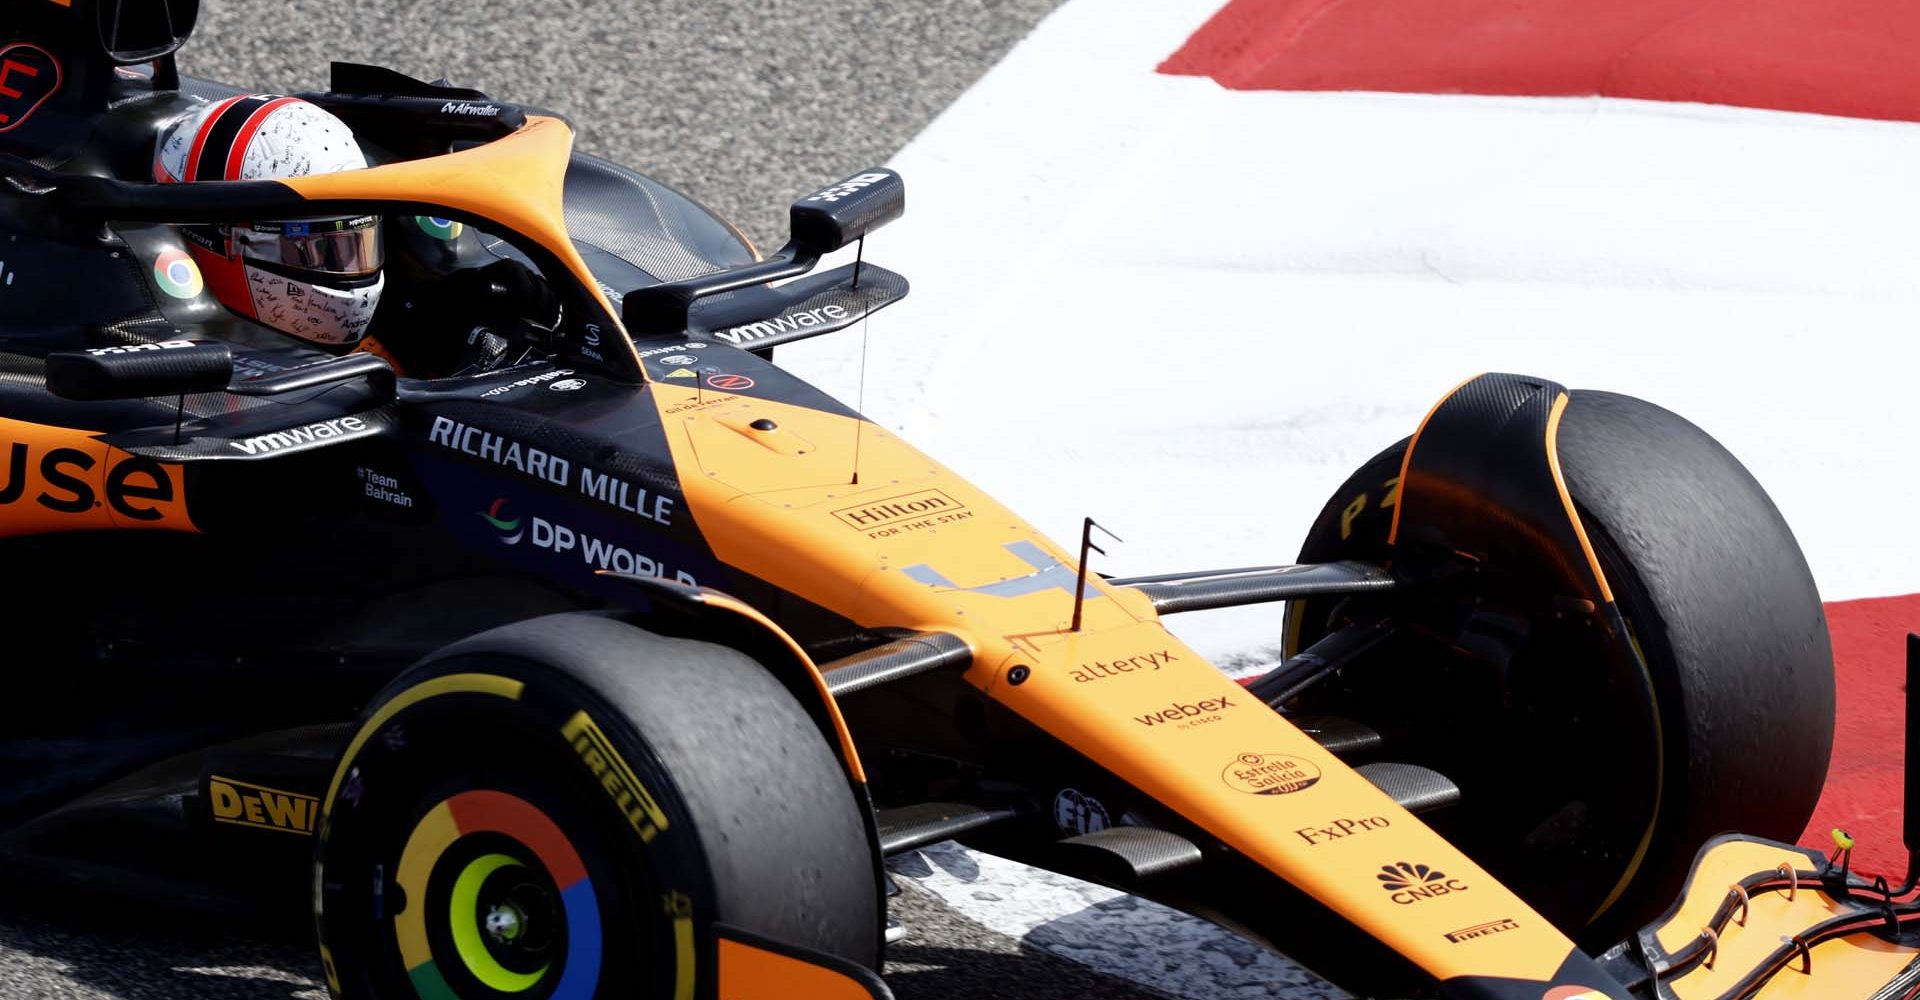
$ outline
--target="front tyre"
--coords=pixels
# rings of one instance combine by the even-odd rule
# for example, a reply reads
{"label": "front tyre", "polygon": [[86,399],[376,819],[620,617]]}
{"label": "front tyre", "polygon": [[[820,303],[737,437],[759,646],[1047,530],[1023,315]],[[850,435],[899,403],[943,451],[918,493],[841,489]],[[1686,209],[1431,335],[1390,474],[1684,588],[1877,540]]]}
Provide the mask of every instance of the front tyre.
{"label": "front tyre", "polygon": [[800,704],[759,665],[730,648],[654,635],[598,616],[562,615],[508,626],[456,644],[403,674],[369,705],[336,771],[321,826],[315,869],[316,924],[330,989],[336,997],[437,1000],[589,1000],[604,997],[666,998],[710,995],[712,925],[717,922],[871,967],[878,961],[880,898],[859,805],[841,765]]}
{"label": "front tyre", "polygon": [[[1595,653],[1590,631],[1554,620],[1502,619],[1503,607],[1465,609],[1499,623],[1510,656],[1495,662],[1458,648],[1354,667],[1294,708],[1355,718],[1394,736],[1393,754],[1446,772],[1464,790],[1461,805],[1433,817],[1436,826],[1571,935],[1601,942],[1649,918],[1672,898],[1701,842],[1728,829],[1791,842],[1800,834],[1818,798],[1831,746],[1835,702],[1831,654],[1820,597],[1793,534],[1761,487],[1737,460],[1701,429],[1663,408],[1611,392],[1573,391],[1561,424],[1557,449],[1565,482],[1639,653],[1628,674]],[[1386,542],[1399,497],[1404,440],[1367,462],[1329,501],[1303,544],[1300,562],[1405,557]],[[1293,602],[1288,608],[1288,653],[1304,648],[1341,621],[1380,610],[1359,599]],[[1447,588],[1379,599],[1389,616],[1458,599],[1461,591]]]}

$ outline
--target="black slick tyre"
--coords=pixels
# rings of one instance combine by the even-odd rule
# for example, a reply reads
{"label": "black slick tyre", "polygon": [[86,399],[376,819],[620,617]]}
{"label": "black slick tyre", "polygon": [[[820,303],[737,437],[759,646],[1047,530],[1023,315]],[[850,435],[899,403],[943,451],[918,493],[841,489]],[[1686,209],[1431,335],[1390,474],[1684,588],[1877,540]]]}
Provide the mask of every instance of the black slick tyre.
{"label": "black slick tyre", "polygon": [[[1436,767],[1460,783],[1461,805],[1431,817],[1436,826],[1570,933],[1589,943],[1605,941],[1664,909],[1704,840],[1728,829],[1791,842],[1800,835],[1820,795],[1832,743],[1835,679],[1823,608],[1803,555],[1779,511],[1744,467],[1705,432],[1671,412],[1634,398],[1606,392],[1574,391],[1560,426],[1557,449],[1565,481],[1639,653],[1645,676],[1577,676],[1595,663],[1549,622],[1515,629],[1520,649],[1494,683],[1480,666],[1434,656],[1369,680],[1365,663],[1303,700],[1296,709],[1354,717],[1408,740],[1387,753]],[[1390,559],[1387,541],[1406,441],[1366,462],[1329,500],[1301,547],[1300,562]],[[1289,605],[1286,635],[1290,655],[1362,609],[1356,600],[1315,599]],[[1630,718],[1605,692],[1650,687],[1653,707]],[[1598,803],[1647,802],[1625,829],[1606,830],[1612,814]],[[1657,769],[1605,765],[1615,750],[1621,759],[1659,761]]]}
{"label": "black slick tyre", "polygon": [[651,634],[610,618],[570,613],[517,623],[455,643],[398,677],[366,709],[326,797],[315,862],[317,932],[330,988],[337,998],[584,1000],[712,995],[714,923],[872,968],[878,964],[883,904],[859,802],[837,755],[793,696],[761,666],[732,648]]}

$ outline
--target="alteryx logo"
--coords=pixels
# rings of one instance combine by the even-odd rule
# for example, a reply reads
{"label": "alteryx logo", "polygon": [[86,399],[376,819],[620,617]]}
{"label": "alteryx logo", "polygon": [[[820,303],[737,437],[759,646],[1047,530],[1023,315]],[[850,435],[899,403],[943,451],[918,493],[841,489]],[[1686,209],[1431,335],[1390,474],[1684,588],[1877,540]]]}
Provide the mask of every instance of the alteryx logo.
{"label": "alteryx logo", "polygon": [[497,498],[486,511],[478,514],[501,534],[500,540],[505,544],[512,545],[518,544],[524,538],[523,519],[519,517],[509,517],[506,510],[508,502],[506,498]]}

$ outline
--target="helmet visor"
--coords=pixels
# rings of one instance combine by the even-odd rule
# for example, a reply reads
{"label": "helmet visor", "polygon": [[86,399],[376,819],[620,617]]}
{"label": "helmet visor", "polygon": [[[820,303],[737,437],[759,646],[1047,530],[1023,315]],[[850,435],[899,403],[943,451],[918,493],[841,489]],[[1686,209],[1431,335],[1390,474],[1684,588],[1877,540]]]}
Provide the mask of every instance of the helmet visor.
{"label": "helmet visor", "polygon": [[243,256],[251,260],[289,270],[348,277],[365,277],[378,272],[384,263],[378,216],[365,216],[355,218],[263,223],[235,227],[234,237]]}

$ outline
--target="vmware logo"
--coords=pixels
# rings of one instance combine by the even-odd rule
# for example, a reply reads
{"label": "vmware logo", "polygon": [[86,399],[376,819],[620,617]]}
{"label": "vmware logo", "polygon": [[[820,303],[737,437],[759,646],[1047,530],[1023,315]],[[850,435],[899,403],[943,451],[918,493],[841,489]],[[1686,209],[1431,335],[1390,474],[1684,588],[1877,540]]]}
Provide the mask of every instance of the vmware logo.
{"label": "vmware logo", "polygon": [[505,545],[516,545],[523,539],[525,532],[522,527],[523,519],[519,517],[509,518],[506,513],[507,498],[497,498],[486,511],[479,512],[479,516],[485,520],[495,529],[501,533],[500,539]]}

